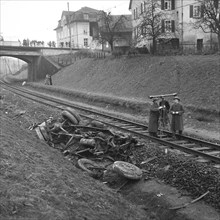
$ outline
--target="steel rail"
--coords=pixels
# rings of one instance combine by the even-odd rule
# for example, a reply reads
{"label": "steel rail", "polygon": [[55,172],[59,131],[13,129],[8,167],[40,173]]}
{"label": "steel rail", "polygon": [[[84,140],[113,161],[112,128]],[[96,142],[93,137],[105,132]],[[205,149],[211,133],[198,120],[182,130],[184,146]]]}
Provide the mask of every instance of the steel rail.
{"label": "steel rail", "polygon": [[[43,93],[33,91],[25,89],[21,89],[18,87],[16,87],[16,90],[23,92],[25,91],[26,93],[31,94],[37,97],[47,99],[51,101],[58,102],[63,105],[76,108],[79,110],[84,111],[98,115],[111,119],[113,119],[113,116],[116,121],[120,121],[126,123],[141,127],[144,129],[148,129],[148,126],[144,124],[138,122],[134,122],[126,119],[115,116],[109,115],[105,113],[101,112],[98,112],[93,109],[93,110],[74,104],[68,100],[66,100],[64,101],[63,99],[47,95]],[[216,149],[216,150],[220,150],[220,145],[219,145],[216,143],[206,141],[196,138],[184,135],[180,135],[176,134],[177,137],[179,138],[186,139],[195,143],[197,143],[205,146],[209,146]],[[159,130],[163,133],[169,136],[173,135],[172,134],[171,132],[164,130]]]}
{"label": "steel rail", "polygon": [[[74,104],[67,100],[63,100],[50,96],[40,93],[22,89],[10,86],[9,90],[17,94],[32,100],[46,104],[60,109],[64,109],[66,107],[58,106],[57,105],[58,104],[71,107],[76,108],[79,110],[87,112],[107,118],[112,121],[103,121],[103,119],[95,119],[96,120],[102,122],[107,125],[126,132],[132,133],[140,137],[145,139],[149,139],[170,147],[183,151],[189,154],[193,154],[194,155],[203,157],[216,163],[220,163],[220,157],[207,153],[187,147],[183,145],[175,143],[177,140],[168,141],[162,138],[158,138],[148,135],[147,126],[143,124],[130,121],[126,119],[121,119],[121,118],[105,114],[105,113],[96,112],[95,110],[88,109],[84,107]],[[183,141],[187,139],[194,143],[187,143],[192,145],[196,143],[202,145],[211,147],[209,150],[215,149],[219,151],[220,156],[220,145],[209,142],[204,141],[190,137],[186,136],[180,136]],[[82,116],[94,120],[95,118],[80,114]],[[37,100],[33,97],[37,97],[42,100]],[[48,101],[45,103],[45,98]],[[140,130],[141,131],[137,131],[137,129]],[[169,134],[171,132],[166,132]],[[6,85],[7,87],[10,85]]]}

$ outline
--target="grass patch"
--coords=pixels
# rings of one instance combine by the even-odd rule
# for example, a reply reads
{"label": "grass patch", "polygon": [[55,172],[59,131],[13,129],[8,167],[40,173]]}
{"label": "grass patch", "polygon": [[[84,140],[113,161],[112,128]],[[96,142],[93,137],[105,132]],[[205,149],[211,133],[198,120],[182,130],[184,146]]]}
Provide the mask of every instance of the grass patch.
{"label": "grass patch", "polygon": [[214,120],[212,116],[210,115],[203,114],[199,113],[197,113],[195,117],[195,119],[201,122],[213,122]]}

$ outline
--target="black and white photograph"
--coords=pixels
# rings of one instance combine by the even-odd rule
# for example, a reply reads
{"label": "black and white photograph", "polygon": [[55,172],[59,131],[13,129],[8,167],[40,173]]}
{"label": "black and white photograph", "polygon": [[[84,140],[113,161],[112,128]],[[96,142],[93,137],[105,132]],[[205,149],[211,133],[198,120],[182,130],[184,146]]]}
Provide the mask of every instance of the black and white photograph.
{"label": "black and white photograph", "polygon": [[0,220],[220,220],[220,0],[0,0]]}

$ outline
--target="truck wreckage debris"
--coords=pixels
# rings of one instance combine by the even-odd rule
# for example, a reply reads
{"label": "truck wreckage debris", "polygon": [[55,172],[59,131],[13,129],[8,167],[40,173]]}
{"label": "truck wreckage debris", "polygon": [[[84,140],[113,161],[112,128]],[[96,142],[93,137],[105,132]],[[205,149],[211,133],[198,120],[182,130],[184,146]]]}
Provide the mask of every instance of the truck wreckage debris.
{"label": "truck wreckage debris", "polygon": [[[137,147],[143,146],[143,144],[139,143],[135,138],[130,135],[126,135],[120,132],[113,130],[107,128],[105,124],[96,120],[87,121],[82,119],[78,113],[74,109],[67,107],[61,113],[60,117],[56,119],[50,118],[42,123],[32,127],[36,132],[39,138],[40,139],[46,141],[48,145],[59,150],[70,160],[73,158],[78,160],[76,165],[88,173],[95,178],[100,178],[108,172],[114,172],[121,177],[125,179],[138,180],[142,178],[142,170],[135,165],[135,161],[133,161],[133,150]],[[101,165],[100,165],[94,161],[102,161]]]}

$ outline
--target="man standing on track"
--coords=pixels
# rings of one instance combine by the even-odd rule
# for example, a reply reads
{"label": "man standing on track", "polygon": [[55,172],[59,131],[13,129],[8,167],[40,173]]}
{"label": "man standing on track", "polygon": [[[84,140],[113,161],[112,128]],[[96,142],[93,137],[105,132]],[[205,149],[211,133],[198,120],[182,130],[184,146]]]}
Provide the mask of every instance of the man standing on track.
{"label": "man standing on track", "polygon": [[170,105],[168,101],[163,98],[165,97],[161,96],[161,101],[159,103],[160,109],[159,107],[160,111],[160,122],[163,128],[167,127],[170,123],[168,114],[170,109]]}
{"label": "man standing on track", "polygon": [[171,116],[172,114],[171,125],[171,130],[173,134],[173,137],[175,137],[175,134],[177,130],[181,136],[182,135],[183,127],[183,115],[184,111],[183,106],[178,102],[180,102],[180,98],[176,96],[174,98],[174,103],[171,107],[170,110]]}
{"label": "man standing on track", "polygon": [[150,108],[149,123],[149,125],[148,130],[150,135],[155,137],[159,137],[157,135],[158,129],[159,111],[159,106],[157,102],[158,99],[157,98],[153,98],[152,100],[153,102]]}

